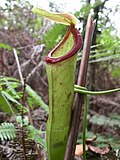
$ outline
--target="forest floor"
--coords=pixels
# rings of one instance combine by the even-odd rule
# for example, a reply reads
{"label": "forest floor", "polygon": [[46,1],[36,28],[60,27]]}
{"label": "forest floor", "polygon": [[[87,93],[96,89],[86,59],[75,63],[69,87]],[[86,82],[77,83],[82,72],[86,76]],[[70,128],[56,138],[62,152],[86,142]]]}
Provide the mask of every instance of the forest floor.
{"label": "forest floor", "polygon": [[[114,94],[113,96],[91,97],[90,98],[90,106],[88,114],[88,132],[92,132],[92,136],[97,136],[97,138],[95,142],[91,142],[91,146],[97,146],[94,151],[92,150],[87,151],[88,155],[88,156],[87,160],[117,160],[119,159],[117,153],[119,151],[120,147],[120,127],[115,124],[110,125],[112,124],[110,123],[116,123],[110,119],[106,119],[112,115],[120,115],[120,94]],[[15,139],[15,143],[14,141],[0,141],[0,159],[3,160],[21,160],[24,158],[20,158],[20,153],[17,151],[21,150],[21,146],[18,146]],[[39,108],[37,108],[32,111],[32,115],[34,126],[38,129],[44,131],[46,130],[46,126],[47,116],[48,116],[43,109]],[[0,112],[0,122],[11,122],[15,123],[13,117],[10,117],[8,114]],[[33,154],[35,150],[35,145],[33,145],[33,146],[29,148],[29,154]],[[102,147],[100,146],[105,147],[109,149],[109,151],[106,151],[106,154],[102,152],[105,152],[105,150],[99,152],[98,150]],[[45,151],[43,149],[41,152],[43,157],[46,157]],[[30,159],[32,160],[37,160],[37,157],[34,156],[35,157]],[[100,122],[101,120],[101,116],[105,116],[103,117],[102,118],[102,122]],[[80,158],[76,158],[76,160],[80,160]],[[20,139],[16,140],[20,142]],[[91,134],[87,135],[90,136],[90,135]],[[45,138],[45,136],[42,137]],[[100,123],[95,123],[98,122]],[[31,141],[30,144],[32,143]],[[16,147],[15,145],[16,142]],[[113,148],[114,145],[114,150]],[[82,160],[82,156],[81,159]]]}
{"label": "forest floor", "polygon": [[[120,97],[120,93],[115,93],[110,95],[94,96],[89,97],[89,106],[88,115],[87,120],[88,118],[87,126],[88,138],[92,139],[95,135],[97,137],[95,141],[90,144],[92,147],[96,146],[99,148],[92,149],[88,151],[87,150],[88,156],[87,160],[119,160],[120,152]],[[48,87],[45,68],[45,62],[40,63],[41,58],[39,54],[35,54],[38,58],[33,57],[33,59],[28,56],[25,60],[25,55],[21,55],[20,59],[22,64],[21,66],[21,70],[23,74],[23,77],[26,77],[26,80],[29,85],[42,97],[46,104],[48,104]],[[21,141],[19,136],[13,141],[0,141],[0,160],[21,160],[25,158],[21,156],[22,154],[22,146],[19,142]],[[31,112],[34,126],[38,129],[44,131],[46,130],[46,124],[48,116],[43,109],[37,107],[36,105]],[[12,55],[6,54],[6,64],[8,64],[7,69],[9,69],[5,71],[7,76],[19,78],[17,71],[17,67],[13,55]],[[28,146],[27,151],[29,155],[33,155],[32,159],[30,156],[28,159],[37,160],[37,155],[34,142],[32,141],[27,144]],[[8,114],[1,111],[0,114],[0,123],[7,122],[11,122],[16,123],[13,117]],[[81,133],[78,138],[78,143],[81,143]],[[109,150],[105,151],[105,150],[100,151],[101,147],[104,148],[106,147]],[[41,150],[43,157],[46,157],[45,151]],[[105,84],[100,78],[99,80],[99,84]],[[111,84],[107,87],[108,89],[110,85],[112,88],[116,88],[116,86]],[[82,130],[82,116],[81,119],[80,134]],[[105,87],[99,87],[101,90]],[[43,135],[43,139],[45,139],[45,135]],[[45,160],[45,158],[41,158],[41,160]],[[105,76],[103,75],[105,78],[106,74],[105,72]],[[108,84],[108,81],[105,82]],[[41,48],[41,52],[43,51]],[[106,153],[105,155],[102,153]],[[112,82],[113,84],[113,79]]]}

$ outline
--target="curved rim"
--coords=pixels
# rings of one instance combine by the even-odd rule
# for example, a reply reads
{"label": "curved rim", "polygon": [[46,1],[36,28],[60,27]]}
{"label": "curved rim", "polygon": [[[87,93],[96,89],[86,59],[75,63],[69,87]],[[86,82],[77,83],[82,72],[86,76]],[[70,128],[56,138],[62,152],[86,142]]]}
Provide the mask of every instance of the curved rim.
{"label": "curved rim", "polygon": [[[68,29],[66,34],[60,43],[51,51],[50,51],[46,57],[46,61],[47,63],[51,63],[51,64],[59,62],[67,59],[71,57],[76,54],[81,47],[82,45],[82,38],[79,32],[74,26],[70,26]],[[58,57],[52,57],[53,53],[66,41],[70,34],[71,33],[72,33],[74,38],[74,44],[70,51],[65,54],[65,55]]]}

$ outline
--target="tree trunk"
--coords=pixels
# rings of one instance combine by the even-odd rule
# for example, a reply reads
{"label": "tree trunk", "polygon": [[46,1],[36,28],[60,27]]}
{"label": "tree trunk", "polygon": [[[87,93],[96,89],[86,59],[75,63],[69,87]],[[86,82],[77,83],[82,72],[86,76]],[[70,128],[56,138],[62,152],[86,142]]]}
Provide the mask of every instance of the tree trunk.
{"label": "tree trunk", "polygon": [[[100,3],[97,5],[96,6],[94,9],[94,12],[93,19],[96,19],[96,26],[94,32],[92,44],[93,46],[96,45],[96,41],[98,33],[98,28],[97,24],[99,17],[100,9],[103,9],[105,4],[108,0],[104,0],[104,1]],[[91,63],[89,67],[89,81],[90,79],[89,88],[91,90],[95,90],[95,84],[96,70],[97,63]],[[95,53],[95,52],[91,54],[93,55],[97,54]],[[93,50],[97,49],[96,48],[95,46]],[[95,60],[95,58],[91,59],[94,60]],[[97,0],[94,1],[97,2]]]}

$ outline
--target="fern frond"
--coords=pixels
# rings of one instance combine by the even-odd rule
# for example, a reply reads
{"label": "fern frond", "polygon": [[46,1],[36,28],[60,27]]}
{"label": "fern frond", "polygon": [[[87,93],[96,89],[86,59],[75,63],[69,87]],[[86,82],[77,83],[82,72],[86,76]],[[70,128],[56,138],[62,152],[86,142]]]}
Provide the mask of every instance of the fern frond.
{"label": "fern frond", "polygon": [[5,140],[9,139],[10,140],[16,137],[16,131],[15,126],[11,123],[7,123],[5,122],[1,124],[0,127],[0,138],[2,141]]}
{"label": "fern frond", "polygon": [[[5,85],[7,88],[7,90],[3,91],[1,88],[1,95],[3,95],[10,101],[17,104],[18,106],[18,107],[22,108],[22,106],[19,102],[18,100],[20,99],[21,95],[21,93],[20,92],[16,92],[15,88],[19,87],[20,85],[20,81],[14,78],[10,77],[0,77],[0,85],[3,86]],[[49,112],[49,108],[38,94],[28,85],[26,85],[26,92],[28,93],[29,103],[32,102],[33,105],[33,103],[40,106],[42,107],[40,108],[43,108],[47,113]],[[25,107],[24,110],[26,110]],[[32,100],[29,99],[31,98]]]}
{"label": "fern frond", "polygon": [[46,149],[46,143],[40,136],[40,134],[46,133],[43,131],[37,130],[34,126],[30,125],[27,127],[28,131],[28,138],[33,140],[37,143],[39,143],[42,147]]}
{"label": "fern frond", "polygon": [[112,119],[103,115],[94,115],[94,116],[90,118],[90,122],[94,124],[100,125],[101,126],[105,125],[113,127],[115,126],[119,128],[120,128],[120,121],[117,119]]}
{"label": "fern frond", "polygon": [[19,99],[20,98],[15,89],[14,90],[14,86],[12,86],[10,82],[4,77],[2,79],[5,83],[6,86],[8,90],[9,91],[17,98]]}

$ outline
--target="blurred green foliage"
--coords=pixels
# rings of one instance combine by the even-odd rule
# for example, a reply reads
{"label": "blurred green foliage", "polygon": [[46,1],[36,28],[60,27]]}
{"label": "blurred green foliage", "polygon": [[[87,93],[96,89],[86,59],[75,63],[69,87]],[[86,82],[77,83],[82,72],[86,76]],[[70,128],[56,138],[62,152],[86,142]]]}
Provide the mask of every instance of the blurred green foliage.
{"label": "blurred green foliage", "polygon": [[67,29],[67,26],[60,24],[56,24],[52,25],[50,30],[47,31],[43,38],[43,42],[47,45],[46,46],[47,51],[51,50],[54,46],[55,48],[55,46],[63,37],[64,36]]}

